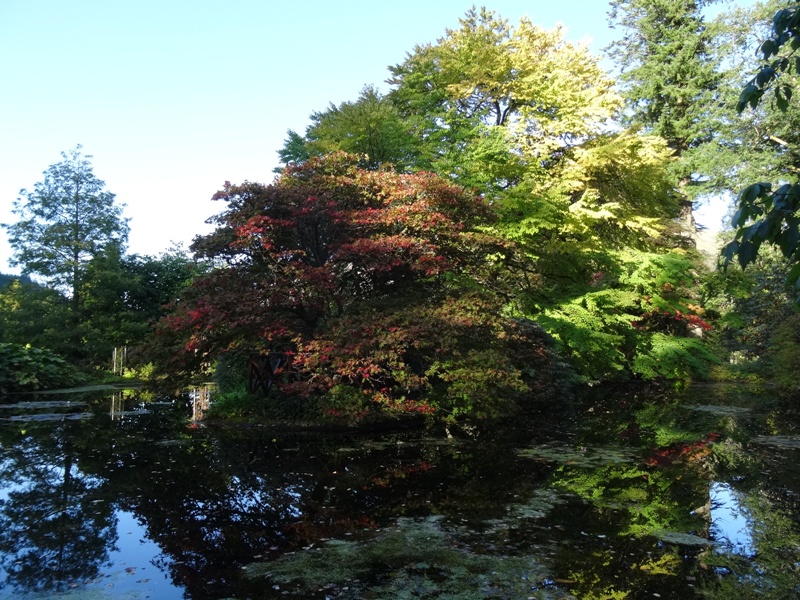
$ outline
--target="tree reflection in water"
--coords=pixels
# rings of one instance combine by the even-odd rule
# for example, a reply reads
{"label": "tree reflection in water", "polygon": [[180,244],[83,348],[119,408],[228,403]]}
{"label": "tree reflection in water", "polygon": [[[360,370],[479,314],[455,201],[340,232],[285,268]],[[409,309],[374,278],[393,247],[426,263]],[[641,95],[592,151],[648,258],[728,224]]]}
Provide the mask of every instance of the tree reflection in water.
{"label": "tree reflection in water", "polygon": [[105,482],[100,478],[82,473],[78,467],[77,449],[73,441],[88,434],[81,422],[64,420],[52,426],[28,423],[23,430],[2,428],[2,463],[0,467],[0,484],[6,491],[0,503],[0,550],[6,585],[25,591],[62,591],[75,584],[98,577],[101,567],[106,565],[117,534],[114,510],[108,499]]}
{"label": "tree reflection in water", "polygon": [[[442,432],[411,432],[376,436],[280,435],[255,427],[211,427],[191,422],[192,404],[144,403],[134,395],[118,398],[110,417],[107,398],[86,401],[94,416],[10,420],[0,411],[0,560],[6,576],[0,597],[29,592],[96,589],[119,597],[131,592],[158,597],[212,598],[243,597],[359,598],[416,589],[425,597],[474,597],[478,588],[489,598],[528,591],[533,597],[641,597],[722,598],[743,586],[760,597],[790,597],[797,592],[795,564],[800,563],[798,414],[784,404],[765,408],[746,398],[704,391],[679,397],[615,392],[569,405],[545,406],[528,420],[482,429],[449,441]],[[747,523],[748,543],[726,547],[721,497],[733,498]],[[150,578],[141,571],[155,566],[165,577]],[[118,518],[125,522],[125,543],[119,543]],[[148,554],[130,555],[132,545],[147,549]],[[126,531],[140,533],[143,543],[135,544]]]}

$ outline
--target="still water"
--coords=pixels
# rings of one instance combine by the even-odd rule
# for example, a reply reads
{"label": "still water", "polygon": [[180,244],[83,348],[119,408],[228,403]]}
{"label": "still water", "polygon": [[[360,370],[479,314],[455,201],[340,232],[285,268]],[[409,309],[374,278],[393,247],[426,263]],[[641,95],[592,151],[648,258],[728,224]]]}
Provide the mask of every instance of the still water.
{"label": "still water", "polygon": [[762,390],[719,385],[694,387],[680,394],[621,388],[600,390],[573,402],[539,406],[533,415],[502,427],[419,431],[375,435],[287,434],[260,427],[216,427],[197,422],[197,405],[189,398],[155,401],[135,391],[0,398],[0,598],[186,599],[249,598],[580,598],[800,598],[800,412],[796,404]]}

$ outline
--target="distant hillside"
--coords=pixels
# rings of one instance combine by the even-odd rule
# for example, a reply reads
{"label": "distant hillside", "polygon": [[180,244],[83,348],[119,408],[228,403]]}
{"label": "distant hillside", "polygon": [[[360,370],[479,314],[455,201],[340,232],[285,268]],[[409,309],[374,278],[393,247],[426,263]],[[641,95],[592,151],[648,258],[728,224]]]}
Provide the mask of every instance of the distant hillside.
{"label": "distant hillside", "polygon": [[13,281],[17,280],[21,280],[26,283],[30,283],[31,281],[29,277],[25,276],[6,274],[0,273],[0,289],[4,287]]}

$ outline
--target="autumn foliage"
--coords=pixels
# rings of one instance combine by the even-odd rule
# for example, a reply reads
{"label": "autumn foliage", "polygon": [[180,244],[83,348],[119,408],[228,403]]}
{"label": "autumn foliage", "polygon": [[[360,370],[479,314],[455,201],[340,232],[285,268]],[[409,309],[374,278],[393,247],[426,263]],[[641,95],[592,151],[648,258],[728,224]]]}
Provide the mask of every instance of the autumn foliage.
{"label": "autumn foliage", "polygon": [[172,370],[196,370],[212,364],[217,356],[234,351],[280,351],[292,358],[282,370],[277,393],[320,400],[327,415],[361,406],[359,414],[380,411],[414,412],[444,416],[505,414],[549,386],[544,374],[554,360],[544,334],[532,322],[502,317],[515,255],[513,245],[480,229],[492,220],[492,211],[479,198],[431,173],[402,174],[360,170],[353,156],[337,153],[286,169],[273,184],[226,185],[214,198],[227,204],[226,210],[213,219],[217,231],[195,241],[194,252],[217,263],[216,270],[199,279],[161,325],[162,341],[173,348]]}

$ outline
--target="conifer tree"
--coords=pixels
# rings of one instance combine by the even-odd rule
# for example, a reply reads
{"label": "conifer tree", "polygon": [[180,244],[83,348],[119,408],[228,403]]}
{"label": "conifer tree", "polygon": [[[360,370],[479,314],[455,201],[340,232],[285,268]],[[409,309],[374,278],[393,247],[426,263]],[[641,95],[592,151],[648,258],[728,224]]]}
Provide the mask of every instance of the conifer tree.
{"label": "conifer tree", "polygon": [[715,128],[709,125],[709,109],[715,101],[721,80],[717,58],[713,53],[713,32],[703,19],[702,10],[718,0],[612,0],[609,14],[611,25],[624,31],[623,37],[607,48],[609,55],[616,60],[621,70],[622,93],[628,104],[630,122],[664,138],[680,160],[675,163],[674,172],[679,190],[691,200],[697,194],[690,187],[703,179],[702,166],[692,160],[693,151],[710,142]]}
{"label": "conifer tree", "polygon": [[74,313],[81,307],[81,288],[88,264],[109,245],[118,244],[124,248],[129,231],[127,221],[122,215],[123,206],[114,203],[115,195],[105,190],[105,183],[95,176],[90,162],[91,156],[83,155],[79,145],[68,153],[61,152],[62,161],[52,165],[44,172],[44,180],[35,184],[33,191],[21,190],[22,197],[14,202],[14,212],[20,217],[18,222],[6,226],[14,253],[12,264],[23,268],[23,273],[39,275],[57,288],[69,292]]}

